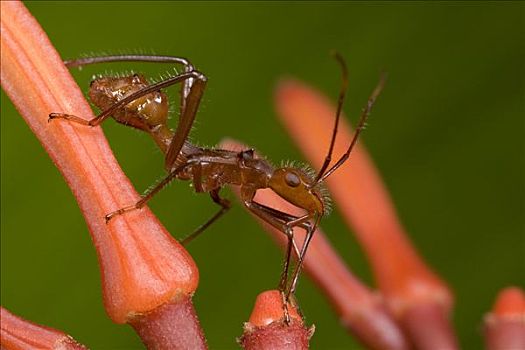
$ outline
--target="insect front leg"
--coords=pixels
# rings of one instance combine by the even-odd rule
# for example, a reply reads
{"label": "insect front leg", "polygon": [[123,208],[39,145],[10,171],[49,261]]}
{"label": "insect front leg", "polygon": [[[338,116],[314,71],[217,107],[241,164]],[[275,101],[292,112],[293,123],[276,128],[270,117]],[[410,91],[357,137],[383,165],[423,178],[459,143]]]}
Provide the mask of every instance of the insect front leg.
{"label": "insect front leg", "polygon": [[294,274],[292,278],[292,283],[289,290],[287,294],[287,298],[294,294],[297,286],[298,280],[303,264],[308,247],[313,237],[316,228],[320,218],[315,218],[311,215],[307,215],[302,219],[310,220],[314,219],[316,224],[308,226],[305,238],[297,264]]}
{"label": "insect front leg", "polygon": [[295,243],[293,230],[286,224],[290,221],[297,219],[297,217],[291,215],[263,205],[254,201],[245,201],[244,204],[251,212],[267,223],[274,227],[287,236],[288,243],[286,249],[286,253],[282,272],[279,285],[279,289],[284,291],[286,288],[288,272],[290,264],[292,247],[296,256],[300,257],[300,251]]}
{"label": "insect front leg", "polygon": [[287,236],[287,244],[283,267],[278,288],[283,299],[283,305],[284,317],[286,324],[290,324],[290,317],[288,307],[288,303],[291,301],[290,294],[286,292],[288,279],[288,275],[291,257],[291,253],[292,247],[298,259],[301,254],[295,242],[294,238],[293,225],[288,225],[288,223],[297,221],[296,226],[306,229],[309,225],[309,223],[302,220],[302,217],[297,217],[253,201],[254,190],[244,188],[240,191],[244,201],[244,204],[250,211],[261,219],[277,229]]}

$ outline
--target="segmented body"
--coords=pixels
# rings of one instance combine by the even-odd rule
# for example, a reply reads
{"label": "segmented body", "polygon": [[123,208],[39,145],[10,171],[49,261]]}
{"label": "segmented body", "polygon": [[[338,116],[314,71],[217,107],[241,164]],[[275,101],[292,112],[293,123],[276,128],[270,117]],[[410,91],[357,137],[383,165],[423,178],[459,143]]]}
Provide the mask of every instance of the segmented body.
{"label": "segmented body", "polygon": [[[117,122],[148,132],[165,154],[165,167],[168,173],[164,179],[146,192],[138,202],[105,215],[107,223],[113,218],[141,208],[167,184],[175,178],[192,181],[196,192],[208,192],[212,200],[222,208],[181,243],[189,242],[227,211],[231,206],[228,200],[220,197],[219,190],[226,184],[239,186],[241,198],[245,207],[262,220],[271,225],[287,236],[288,242],[279,288],[287,300],[294,294],[308,246],[321,217],[327,214],[329,209],[328,195],[323,189],[324,180],[346,162],[364,126],[371,109],[385,82],[385,75],[382,76],[362,112],[352,140],[345,153],[331,166],[332,155],[343,103],[348,83],[348,70],[342,57],[335,52],[335,57],[342,69],[342,82],[330,145],[322,166],[317,174],[289,164],[275,168],[265,160],[255,157],[252,149],[239,152],[197,147],[188,142],[188,136],[196,116],[207,82],[206,76],[199,71],[185,58],[173,56],[135,55],[124,55],[89,57],[64,62],[71,68],[90,64],[128,61],[179,64],[184,66],[183,72],[151,84],[141,75],[136,74],[123,77],[99,77],[91,83],[89,95],[93,103],[103,111],[91,120],[64,113],[50,113],[49,119],[62,119],[88,126],[97,126],[111,115]],[[291,204],[303,209],[305,214],[297,216],[266,206],[253,200],[258,189],[269,188]],[[180,95],[180,116],[175,132],[168,127],[168,98],[161,90],[175,84],[181,84]],[[295,244],[293,231],[295,227],[304,229],[307,233],[300,249]],[[297,264],[290,282],[288,276],[292,250],[297,257]]]}
{"label": "segmented body", "polygon": [[[301,193],[306,189],[305,185],[311,184],[314,180],[311,175],[300,169],[288,167],[276,169],[263,159],[256,158],[252,150],[237,152],[219,149],[212,149],[197,147],[186,141],[180,153],[176,163],[169,171],[182,166],[175,177],[181,180],[192,180],[196,192],[208,192],[217,190],[227,184],[241,186],[245,192],[253,193],[262,188],[273,188],[286,200],[308,211],[325,212],[324,197],[327,197],[318,187],[306,191],[306,195],[297,196],[298,191],[294,193],[290,193],[288,183],[298,182],[295,187],[303,186]],[[150,134],[162,151],[166,154],[175,133],[167,126],[168,116],[168,96],[159,90],[140,97],[114,112],[111,116],[118,122],[142,130]],[[143,75],[134,74],[129,76],[119,77],[99,77],[91,82],[89,92],[90,99],[99,109],[104,110],[126,97],[150,85]],[[312,202],[312,194],[317,200]]]}

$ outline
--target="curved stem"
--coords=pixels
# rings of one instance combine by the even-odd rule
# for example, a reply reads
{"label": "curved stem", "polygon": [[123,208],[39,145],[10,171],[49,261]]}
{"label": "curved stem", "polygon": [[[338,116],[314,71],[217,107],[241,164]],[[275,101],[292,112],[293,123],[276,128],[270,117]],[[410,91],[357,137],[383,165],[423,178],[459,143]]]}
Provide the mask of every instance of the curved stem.
{"label": "curved stem", "polygon": [[[48,123],[48,115],[52,112],[64,112],[91,119],[93,115],[80,90],[42,29],[20,1],[1,1],[1,82],[4,89],[63,175],[74,194],[88,225],[98,256],[101,271],[105,308],[112,320],[118,323],[124,323],[141,315],[151,312],[166,304],[176,303],[192,296],[198,285],[198,270],[189,253],[172,237],[147,208],[123,216],[106,225],[104,215],[127,204],[136,202],[139,197],[115,160],[100,127],[85,127],[62,121]],[[200,327],[195,315],[187,318],[188,328]]]}
{"label": "curved stem", "polygon": [[80,344],[68,335],[58,330],[36,324],[28,321],[11,313],[2,307],[0,307],[0,343],[1,349],[9,350],[24,349],[30,350],[34,349],[67,350],[88,350],[85,346]]}

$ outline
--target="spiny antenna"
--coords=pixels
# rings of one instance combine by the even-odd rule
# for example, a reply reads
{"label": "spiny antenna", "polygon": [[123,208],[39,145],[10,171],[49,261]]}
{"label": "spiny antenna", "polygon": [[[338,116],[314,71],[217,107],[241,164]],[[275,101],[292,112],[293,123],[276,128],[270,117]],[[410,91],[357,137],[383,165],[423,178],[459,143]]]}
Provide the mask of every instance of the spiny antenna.
{"label": "spiny antenna", "polygon": [[[364,128],[366,124],[366,121],[377,98],[381,92],[384,87],[386,80],[387,76],[385,72],[382,72],[379,81],[377,85],[368,99],[367,104],[363,109],[357,126],[353,137],[348,149],[342,157],[327,171],[321,176],[318,176],[318,179],[314,186],[323,181],[342,165],[349,157],[356,143],[361,132]],[[338,114],[336,117],[337,121],[339,119],[339,108],[338,110]],[[332,151],[333,145],[333,137],[331,146],[330,151]],[[334,136],[336,130],[334,127]],[[336,123],[336,129],[337,127],[337,122]]]}
{"label": "spiny antenna", "polygon": [[341,54],[334,50],[330,53],[337,61],[340,65],[342,72],[342,80],[341,87],[338,99],[337,110],[336,115],[335,122],[328,152],[323,164],[321,168],[314,181],[314,185],[318,183],[329,165],[331,161],[331,157],[335,143],[335,140],[338,128],[339,121],[348,85],[348,70],[344,59]]}

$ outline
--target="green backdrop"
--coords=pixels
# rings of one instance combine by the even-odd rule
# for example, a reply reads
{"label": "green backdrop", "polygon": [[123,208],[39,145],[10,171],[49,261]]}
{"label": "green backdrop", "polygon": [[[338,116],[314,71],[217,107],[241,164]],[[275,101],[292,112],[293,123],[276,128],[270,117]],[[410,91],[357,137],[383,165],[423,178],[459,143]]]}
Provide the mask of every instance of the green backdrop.
{"label": "green backdrop", "polygon": [[[390,2],[353,3],[305,2],[293,3],[261,2],[26,2],[64,59],[91,52],[151,52],[187,56],[210,78],[191,139],[200,145],[213,145],[227,135],[249,143],[278,163],[282,159],[303,159],[274,115],[272,92],[278,78],[285,76],[297,77],[336,97],[341,74],[328,52],[335,48],[345,55],[352,75],[346,111],[353,121],[382,69],[387,69],[390,78],[363,139],[381,172],[413,242],[431,266],[449,282],[457,298],[453,318],[463,348],[480,349],[482,316],[491,306],[499,288],[525,282],[524,201],[524,62],[524,3]],[[129,327],[110,323],[103,308],[96,256],[83,219],[68,187],[34,136],[2,92],[1,141],[1,303],[10,310],[36,322],[64,330],[93,349],[141,349],[140,340]],[[236,349],[235,341],[259,291],[276,287],[281,264],[281,253],[237,201],[234,209],[188,248],[200,267],[201,281],[194,301],[212,349]],[[140,192],[163,175],[162,156],[147,136],[109,121],[103,128],[122,167]],[[186,183],[175,183],[151,202],[151,207],[174,236],[183,237],[216,210],[207,196],[195,195]],[[308,321],[318,327],[311,346],[317,349],[361,349],[343,329],[326,301],[313,284],[304,277],[297,293]],[[357,275],[374,284],[366,260],[337,210],[321,224]],[[166,71],[166,66],[115,64],[75,70],[75,77],[86,92],[92,74],[108,71],[140,70],[151,76]]]}

